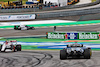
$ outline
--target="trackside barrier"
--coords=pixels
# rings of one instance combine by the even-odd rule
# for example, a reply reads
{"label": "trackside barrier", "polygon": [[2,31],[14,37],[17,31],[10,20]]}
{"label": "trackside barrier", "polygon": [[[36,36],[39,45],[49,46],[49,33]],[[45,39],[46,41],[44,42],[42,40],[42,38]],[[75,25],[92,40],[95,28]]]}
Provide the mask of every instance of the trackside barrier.
{"label": "trackside barrier", "polygon": [[[55,12],[43,13],[38,13],[34,14],[37,16],[34,18],[38,19],[47,18],[60,17],[73,16],[80,15],[84,15],[91,14],[100,13],[100,7],[98,8],[94,8],[88,9],[80,10],[66,11]],[[0,18],[3,19],[1,16]],[[31,13],[30,15],[32,15]],[[3,16],[3,15],[2,14],[2,16]],[[97,16],[97,18],[98,18],[98,17]]]}
{"label": "trackside barrier", "polygon": [[[73,11],[60,11],[61,12],[37,13],[35,14],[37,16],[35,17],[36,19],[42,19],[42,18],[65,17],[65,16],[76,16],[77,15],[95,14],[95,13],[100,13],[100,7],[99,8],[84,9],[84,10],[73,10]],[[2,17],[0,17],[1,20],[1,22],[3,18],[5,18],[5,17],[3,17],[3,14]],[[31,13],[30,15],[32,15]],[[4,15],[5,16],[5,15]],[[10,16],[10,15],[9,16]],[[25,19],[26,20],[26,19]]]}
{"label": "trackside barrier", "polygon": [[100,32],[47,32],[46,34],[46,38],[49,39],[72,39],[72,40],[76,39],[81,40],[81,39],[84,40],[88,39],[89,40],[96,40],[100,39]]}
{"label": "trackside barrier", "polygon": [[94,8],[88,9],[80,10],[66,11],[56,12],[42,13],[36,13],[37,17],[36,18],[38,19],[43,18],[47,18],[60,17],[73,16],[80,15],[84,15],[91,14],[100,13],[100,7],[98,8]]}
{"label": "trackside barrier", "polygon": [[71,5],[60,7],[56,7],[52,8],[48,7],[48,8],[43,7],[43,9],[35,8],[28,8],[24,9],[26,8],[13,9],[0,9],[0,13],[13,13],[26,12],[35,12],[42,11],[55,10],[68,9],[79,8],[91,6],[95,5],[100,3],[100,0],[96,0],[95,2],[91,3],[84,4],[80,5]]}

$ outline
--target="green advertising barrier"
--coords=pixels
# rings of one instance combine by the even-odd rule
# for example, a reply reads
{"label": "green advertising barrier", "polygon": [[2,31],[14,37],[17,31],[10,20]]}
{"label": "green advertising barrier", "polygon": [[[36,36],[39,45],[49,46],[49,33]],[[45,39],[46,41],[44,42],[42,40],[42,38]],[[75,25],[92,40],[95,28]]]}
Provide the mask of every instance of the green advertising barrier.
{"label": "green advertising barrier", "polygon": [[83,39],[96,40],[100,39],[100,33],[98,32],[47,32],[46,34],[46,38],[49,39]]}

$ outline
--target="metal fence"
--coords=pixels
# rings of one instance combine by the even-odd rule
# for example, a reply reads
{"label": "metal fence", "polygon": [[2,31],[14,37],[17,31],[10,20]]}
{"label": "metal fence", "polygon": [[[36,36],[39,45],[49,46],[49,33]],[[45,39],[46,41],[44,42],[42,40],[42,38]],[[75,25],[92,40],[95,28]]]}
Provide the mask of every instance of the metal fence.
{"label": "metal fence", "polygon": [[91,3],[84,4],[80,5],[71,5],[60,7],[56,7],[52,8],[48,7],[43,7],[43,9],[35,8],[37,7],[33,8],[26,8],[12,9],[0,9],[0,13],[13,13],[26,12],[33,12],[46,11],[55,10],[68,9],[79,8],[91,6],[95,5],[100,3],[100,0],[96,0],[95,2]]}
{"label": "metal fence", "polygon": [[82,21],[93,20],[98,20],[99,19],[100,21],[100,13],[98,14],[99,13],[95,14],[85,15],[82,15],[78,21]]}
{"label": "metal fence", "polygon": [[100,8],[91,8],[93,9],[88,9],[80,10],[68,11],[55,12],[43,13],[36,13],[37,17],[37,19],[42,18],[47,18],[60,17],[71,16],[82,15],[91,14],[100,13]]}

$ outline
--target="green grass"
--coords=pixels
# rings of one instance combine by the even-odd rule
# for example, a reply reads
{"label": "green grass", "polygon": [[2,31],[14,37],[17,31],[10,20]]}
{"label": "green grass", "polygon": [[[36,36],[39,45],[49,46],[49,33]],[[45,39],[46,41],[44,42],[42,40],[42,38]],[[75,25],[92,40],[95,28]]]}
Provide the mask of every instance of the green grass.
{"label": "green grass", "polygon": [[[52,39],[40,38],[19,38],[17,39],[8,39],[11,40],[15,40],[23,42],[58,42],[65,41],[67,40],[61,39]],[[2,39],[4,40],[0,40],[1,41],[5,41],[7,39]]]}
{"label": "green grass", "polygon": [[[64,39],[46,39],[45,37],[43,38],[19,38],[7,39],[9,40],[16,40],[22,42],[58,42],[67,41],[69,40]],[[99,44],[100,42],[100,40],[86,40],[88,41],[80,40],[73,40],[75,41],[71,40],[71,42],[69,41],[71,44],[72,43],[76,41],[78,41],[78,43],[85,43],[83,42],[88,43],[94,43]],[[6,39],[1,39],[0,41],[5,41]]]}
{"label": "green grass", "polygon": [[38,49],[37,46],[33,46],[27,45],[22,45],[22,49]]}

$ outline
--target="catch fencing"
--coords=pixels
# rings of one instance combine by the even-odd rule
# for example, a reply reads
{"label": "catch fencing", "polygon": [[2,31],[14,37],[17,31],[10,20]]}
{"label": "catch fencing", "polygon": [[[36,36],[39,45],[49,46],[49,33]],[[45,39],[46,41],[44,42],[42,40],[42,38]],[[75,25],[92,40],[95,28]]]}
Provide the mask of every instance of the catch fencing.
{"label": "catch fencing", "polygon": [[59,17],[71,16],[82,15],[91,14],[100,13],[100,6],[99,8],[95,8],[89,9],[80,10],[68,11],[55,12],[43,13],[36,13],[37,17],[36,15],[36,19],[44,18],[48,18]]}

